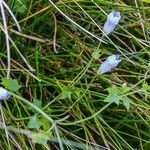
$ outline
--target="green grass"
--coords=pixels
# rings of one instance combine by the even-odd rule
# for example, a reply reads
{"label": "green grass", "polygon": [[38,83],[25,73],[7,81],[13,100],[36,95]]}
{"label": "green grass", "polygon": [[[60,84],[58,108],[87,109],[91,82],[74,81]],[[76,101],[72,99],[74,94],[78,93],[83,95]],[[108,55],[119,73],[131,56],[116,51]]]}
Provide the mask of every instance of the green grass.
{"label": "green grass", "polygon": [[[142,150],[149,150],[150,144],[150,47],[149,39],[150,33],[149,17],[150,13],[150,5],[149,1],[142,2],[142,0],[127,1],[119,0],[110,1],[108,0],[61,0],[53,1],[54,5],[48,1],[39,0],[35,1],[23,0],[9,0],[7,3],[19,22],[21,29],[20,33],[17,29],[13,19],[5,9],[5,18],[7,22],[8,29],[8,33],[14,43],[10,43],[10,50],[5,40],[5,35],[2,29],[3,25],[3,18],[1,18],[1,24],[0,43],[1,49],[0,53],[1,59],[0,72],[1,82],[7,77],[18,81],[21,87],[17,92],[10,91],[12,96],[6,101],[2,103],[0,127],[1,131],[0,136],[0,149],[21,149],[25,150],[32,149],[37,149],[42,150],[49,149],[74,150],[78,149],[89,150],[107,149],[116,150],[131,150],[135,149]],[[112,9],[119,11],[122,17],[114,32],[107,36],[103,36],[102,27],[106,19],[106,14],[110,13]],[[122,62],[110,72],[103,74],[97,74],[97,70],[106,57],[117,53],[121,53]],[[9,59],[7,53],[7,49],[11,52],[10,75],[8,68]],[[98,59],[94,59],[92,55],[95,51],[99,53]],[[30,64],[35,70],[34,72],[29,71]],[[127,97],[130,104],[124,103]],[[119,105],[115,104],[119,99]]]}

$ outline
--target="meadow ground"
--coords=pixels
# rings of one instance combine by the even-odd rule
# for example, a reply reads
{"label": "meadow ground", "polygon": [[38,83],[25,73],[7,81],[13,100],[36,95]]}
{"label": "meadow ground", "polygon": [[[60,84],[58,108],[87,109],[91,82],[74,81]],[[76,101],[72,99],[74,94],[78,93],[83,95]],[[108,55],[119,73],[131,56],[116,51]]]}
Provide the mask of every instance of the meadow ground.
{"label": "meadow ground", "polygon": [[[49,0],[10,0],[6,1],[0,0],[1,26],[0,41],[0,67],[1,85],[11,92],[11,97],[6,101],[2,102],[1,108],[0,133],[0,149],[25,150],[33,149],[42,150],[48,149],[49,150],[96,150],[100,149],[105,150],[149,150],[150,148],[150,39],[150,0],[57,0],[53,1]],[[112,10],[120,12],[121,16],[119,23],[113,32],[107,35],[103,34],[102,28],[106,20],[107,16]],[[102,74],[97,72],[100,66],[105,59],[114,54],[121,54],[121,62],[113,69],[109,72]]]}

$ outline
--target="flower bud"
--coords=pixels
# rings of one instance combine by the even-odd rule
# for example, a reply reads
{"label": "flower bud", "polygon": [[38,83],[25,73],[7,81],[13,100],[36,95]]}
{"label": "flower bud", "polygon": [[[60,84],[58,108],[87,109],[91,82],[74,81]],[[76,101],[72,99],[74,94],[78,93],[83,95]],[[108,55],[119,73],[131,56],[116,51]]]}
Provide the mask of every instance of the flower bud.
{"label": "flower bud", "polygon": [[98,72],[102,74],[108,72],[112,70],[110,69],[112,69],[118,65],[121,61],[122,60],[118,58],[120,58],[120,55],[116,54],[118,55],[114,55],[110,56],[103,62],[98,70]]}
{"label": "flower bud", "polygon": [[0,101],[2,101],[7,99],[11,96],[10,95],[9,91],[8,91],[2,87],[0,87]]}
{"label": "flower bud", "polygon": [[103,31],[107,34],[111,33],[115,28],[121,18],[120,12],[115,12],[113,9],[112,11],[107,17],[107,19],[103,27]]}

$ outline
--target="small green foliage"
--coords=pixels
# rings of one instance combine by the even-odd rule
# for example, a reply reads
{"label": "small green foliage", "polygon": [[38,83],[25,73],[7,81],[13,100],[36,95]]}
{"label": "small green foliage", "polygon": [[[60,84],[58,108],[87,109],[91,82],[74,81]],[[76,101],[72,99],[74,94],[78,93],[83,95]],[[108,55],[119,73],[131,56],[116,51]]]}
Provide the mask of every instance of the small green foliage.
{"label": "small green foliage", "polygon": [[18,81],[14,79],[10,79],[4,78],[2,80],[2,85],[6,87],[6,88],[12,92],[17,92],[21,87],[18,83]]}
{"label": "small green foliage", "polygon": [[119,102],[121,98],[119,95],[118,90],[116,86],[111,86],[113,87],[109,88],[108,89],[109,94],[104,101],[106,102],[110,102],[115,103],[118,105],[119,105]]}
{"label": "small green foliage", "polygon": [[60,95],[59,99],[64,99],[68,98],[71,99],[71,96],[72,92],[68,90],[64,89],[66,90],[62,91],[61,96]]}
{"label": "small green foliage", "polygon": [[129,111],[130,105],[130,100],[126,95],[123,99],[123,104],[126,108],[128,112]]}
{"label": "small green foliage", "polygon": [[143,92],[146,93],[150,91],[150,87],[147,83],[143,83],[142,88]]}
{"label": "small green foliage", "polygon": [[81,95],[80,91],[75,90],[77,91],[74,92],[77,97],[80,98],[81,96]]}
{"label": "small green foliage", "polygon": [[35,116],[33,116],[29,119],[31,120],[28,122],[28,128],[37,129],[39,129],[41,126],[39,119]]}
{"label": "small green foliage", "polygon": [[145,96],[145,100],[146,100],[150,91],[150,87],[145,81],[142,86],[142,91],[144,92]]}
{"label": "small green foliage", "polygon": [[150,3],[150,0],[141,0],[141,1],[146,3]]}
{"label": "small green foliage", "polygon": [[99,59],[100,55],[98,50],[95,50],[92,55],[92,56],[95,60]]}
{"label": "small green foliage", "polygon": [[49,139],[50,134],[46,132],[41,131],[37,133],[30,134],[30,137],[34,143],[42,144],[46,145],[44,144],[47,144],[47,142]]}
{"label": "small green foliage", "polygon": [[16,0],[14,4],[14,8],[16,11],[17,12],[21,14],[25,13],[26,9],[26,3],[27,1],[22,2],[24,3],[20,2],[22,1]]}
{"label": "small green foliage", "polygon": [[42,107],[42,101],[39,100],[35,98],[33,98],[33,104],[39,108],[41,109]]}
{"label": "small green foliage", "polygon": [[41,118],[40,121],[40,123],[44,131],[47,131],[50,127],[50,123],[47,119],[43,118]]}
{"label": "small green foliage", "polygon": [[108,93],[108,95],[104,101],[107,102],[116,103],[118,106],[120,103],[123,104],[127,109],[127,111],[129,111],[130,105],[131,100],[126,96],[123,95],[130,91],[130,88],[126,86],[128,85],[124,84],[123,83],[122,87],[118,87],[113,85],[112,87],[108,88],[109,95]]}
{"label": "small green foliage", "polygon": [[130,91],[130,89],[125,82],[122,86],[121,88],[120,86],[120,92],[123,94],[125,94]]}

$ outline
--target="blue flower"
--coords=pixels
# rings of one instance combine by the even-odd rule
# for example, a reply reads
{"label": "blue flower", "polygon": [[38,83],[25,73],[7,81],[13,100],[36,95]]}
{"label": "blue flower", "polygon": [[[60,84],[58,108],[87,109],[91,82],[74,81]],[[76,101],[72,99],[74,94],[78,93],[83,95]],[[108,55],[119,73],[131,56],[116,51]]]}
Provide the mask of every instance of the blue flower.
{"label": "blue flower", "polygon": [[120,56],[119,54],[110,56],[103,62],[98,70],[98,72],[103,73],[101,74],[111,71],[111,69],[112,69],[118,65],[121,61]]}
{"label": "blue flower", "polygon": [[10,95],[9,91],[8,91],[2,87],[0,87],[0,101],[2,101],[7,99],[11,96]]}
{"label": "blue flower", "polygon": [[120,12],[115,12],[113,9],[112,11],[107,17],[107,19],[103,27],[103,31],[107,34],[111,33],[115,28],[121,18]]}

